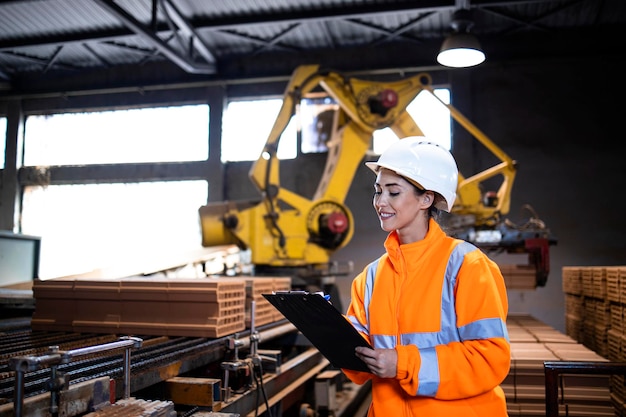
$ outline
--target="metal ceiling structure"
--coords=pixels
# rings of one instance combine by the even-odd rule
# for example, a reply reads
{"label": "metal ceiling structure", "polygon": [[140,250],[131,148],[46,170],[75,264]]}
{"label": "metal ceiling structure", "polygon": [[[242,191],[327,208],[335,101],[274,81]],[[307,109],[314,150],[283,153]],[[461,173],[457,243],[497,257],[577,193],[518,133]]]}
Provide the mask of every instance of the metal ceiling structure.
{"label": "metal ceiling structure", "polygon": [[0,96],[88,88],[114,88],[135,85],[185,83],[200,80],[225,80],[289,75],[297,65],[313,63],[340,70],[373,70],[387,68],[441,68],[435,58],[442,41],[449,32],[453,13],[461,7],[469,9],[474,19],[472,31],[480,40],[487,55],[487,64],[504,63],[513,60],[552,59],[584,54],[592,57],[623,52],[622,39],[626,38],[626,2],[621,0],[420,0],[22,0],[0,1]]}

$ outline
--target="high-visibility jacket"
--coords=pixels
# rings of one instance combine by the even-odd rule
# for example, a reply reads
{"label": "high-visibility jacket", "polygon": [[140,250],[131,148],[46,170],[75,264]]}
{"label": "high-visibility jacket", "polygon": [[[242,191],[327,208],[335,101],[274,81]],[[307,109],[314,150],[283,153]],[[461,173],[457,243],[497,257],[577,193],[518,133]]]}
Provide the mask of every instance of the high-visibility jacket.
{"label": "high-visibility jacket", "polygon": [[385,242],[386,253],[366,267],[352,282],[351,299],[346,316],[375,348],[392,348],[396,350],[398,359],[395,378],[380,378],[370,373],[343,369],[344,373],[354,382],[361,384],[372,378],[372,401],[367,417],[408,417],[412,416],[441,417],[498,417],[507,416],[506,400],[500,385],[507,375],[510,367],[510,346],[506,323],[508,303],[504,280],[498,266],[480,250],[470,243],[447,236],[436,222],[431,218],[427,236],[421,241],[401,245],[396,231],[390,233]]}

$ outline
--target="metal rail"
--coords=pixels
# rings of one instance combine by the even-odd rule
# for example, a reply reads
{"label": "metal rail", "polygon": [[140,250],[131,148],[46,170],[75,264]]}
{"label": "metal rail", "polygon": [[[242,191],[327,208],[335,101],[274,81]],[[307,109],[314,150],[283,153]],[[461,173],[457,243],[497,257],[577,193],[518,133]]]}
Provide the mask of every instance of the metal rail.
{"label": "metal rail", "polygon": [[[10,335],[0,345],[9,352],[0,362],[0,400],[13,398],[14,402],[3,404],[11,406],[11,414],[0,414],[15,417],[20,416],[12,411],[29,414],[26,406],[33,407],[33,401],[44,401],[43,407],[48,408],[51,398],[34,399],[34,394],[50,392],[55,381],[76,387],[80,384],[95,380],[101,377],[115,378],[120,383],[114,384],[115,390],[111,395],[119,398],[128,396],[128,389],[132,393],[161,382],[175,376],[224,360],[228,350],[251,348],[252,340],[256,343],[268,341],[296,332],[295,327],[285,319],[274,323],[261,326],[252,334],[248,330],[218,339],[196,338],[146,338],[137,350],[133,352],[130,368],[132,380],[122,384],[126,374],[121,363],[127,365],[128,361],[108,355],[97,354],[92,346],[84,347],[85,343],[74,339],[81,335],[58,333],[26,332],[22,335]],[[85,342],[93,344],[105,343],[112,348],[118,346],[118,342],[111,344],[114,335],[94,338],[92,334]],[[43,365],[81,355],[80,359],[75,360],[70,363],[58,362],[56,379],[51,379],[49,367]],[[63,350],[53,351],[50,346],[64,346]],[[33,369],[27,372],[12,372],[15,369],[22,370]],[[65,343],[66,339],[70,341],[71,348]],[[26,397],[33,400],[27,404]],[[59,406],[59,415],[64,411]],[[6,411],[4,406],[0,406],[2,410]],[[22,397],[22,401],[15,400]]]}
{"label": "metal rail", "polygon": [[119,341],[94,346],[90,346],[66,351],[61,351],[58,346],[51,346],[47,354],[39,356],[28,356],[12,358],[9,362],[9,367],[16,372],[13,407],[15,417],[22,417],[24,394],[24,376],[26,372],[36,371],[46,367],[50,367],[50,412],[52,416],[57,416],[59,411],[59,393],[66,384],[65,376],[57,373],[58,365],[68,363],[77,358],[96,353],[100,353],[115,350],[124,349],[124,380],[125,398],[130,397],[130,349],[141,347],[142,339],[134,337],[121,337]]}
{"label": "metal rail", "polygon": [[546,417],[558,417],[558,407],[559,403],[558,390],[559,375],[564,374],[587,374],[610,375],[619,374],[626,375],[626,362],[608,362],[586,361],[544,361],[546,405]]}

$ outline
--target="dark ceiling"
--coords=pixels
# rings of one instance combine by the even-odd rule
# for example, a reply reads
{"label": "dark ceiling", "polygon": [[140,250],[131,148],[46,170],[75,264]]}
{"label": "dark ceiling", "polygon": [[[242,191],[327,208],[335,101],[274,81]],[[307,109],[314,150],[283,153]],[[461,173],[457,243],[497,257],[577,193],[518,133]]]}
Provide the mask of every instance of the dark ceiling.
{"label": "dark ceiling", "polygon": [[436,55],[443,39],[449,33],[452,16],[456,9],[469,9],[474,19],[473,33],[477,35],[487,55],[486,65],[537,59],[565,59],[583,54],[595,59],[604,55],[624,54],[626,34],[626,0],[223,0],[38,0],[0,1],[0,97],[38,92],[120,87],[138,85],[185,83],[197,81],[287,76],[300,64],[311,64],[344,71],[398,68],[437,69]]}

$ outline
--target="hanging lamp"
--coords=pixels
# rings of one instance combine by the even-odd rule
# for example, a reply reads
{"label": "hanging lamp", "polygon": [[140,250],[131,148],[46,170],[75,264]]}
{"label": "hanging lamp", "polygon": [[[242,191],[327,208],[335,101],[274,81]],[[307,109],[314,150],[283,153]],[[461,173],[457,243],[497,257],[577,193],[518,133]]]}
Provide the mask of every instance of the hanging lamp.
{"label": "hanging lamp", "polygon": [[444,41],[436,60],[442,65],[450,67],[459,68],[475,66],[485,61],[485,55],[478,40],[470,31],[474,24],[469,9],[459,9],[454,12],[451,27],[453,31]]}

